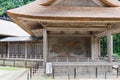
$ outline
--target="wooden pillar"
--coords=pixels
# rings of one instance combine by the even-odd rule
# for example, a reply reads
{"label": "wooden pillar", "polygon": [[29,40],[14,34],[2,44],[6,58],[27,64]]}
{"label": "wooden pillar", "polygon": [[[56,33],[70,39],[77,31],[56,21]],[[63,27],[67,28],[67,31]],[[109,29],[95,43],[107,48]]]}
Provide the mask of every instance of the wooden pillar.
{"label": "wooden pillar", "polygon": [[27,59],[27,42],[25,40],[25,59]]}
{"label": "wooden pillar", "polygon": [[43,53],[44,63],[48,62],[47,61],[48,49],[48,41],[47,30],[43,29]]}
{"label": "wooden pillar", "polygon": [[94,45],[93,35],[91,38],[91,58],[94,59],[94,46],[93,43]]}
{"label": "wooden pillar", "polygon": [[107,38],[107,48],[108,60],[109,63],[112,63],[112,59],[113,49],[113,37],[111,33],[109,32],[108,31]]}
{"label": "wooden pillar", "polygon": [[98,59],[99,51],[99,38],[93,37],[92,35],[91,40],[91,56],[92,60]]}
{"label": "wooden pillar", "polygon": [[98,57],[101,57],[101,50],[100,52],[101,48],[101,41],[100,43],[101,38],[98,38]]}
{"label": "wooden pillar", "polygon": [[10,52],[9,47],[9,41],[7,44],[7,58],[11,57],[10,56],[10,53],[9,50]]}

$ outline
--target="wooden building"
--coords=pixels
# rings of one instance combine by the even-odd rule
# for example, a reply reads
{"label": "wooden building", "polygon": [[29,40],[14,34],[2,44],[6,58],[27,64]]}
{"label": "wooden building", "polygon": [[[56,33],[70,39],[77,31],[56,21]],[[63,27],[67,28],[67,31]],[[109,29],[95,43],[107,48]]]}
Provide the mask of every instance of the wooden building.
{"label": "wooden building", "polygon": [[[119,33],[120,27],[120,2],[117,0],[37,0],[33,2],[24,6],[10,10],[7,11],[8,14],[13,21],[32,36],[39,37],[43,37],[42,41],[43,45],[37,44],[39,45],[34,46],[34,51],[40,53],[42,53],[43,57],[43,63],[45,64],[48,62],[52,62],[54,67],[59,66],[75,66],[73,67],[80,66],[82,63],[79,62],[86,62],[85,66],[90,65],[94,65],[95,67],[99,65],[103,66],[108,65],[108,68],[113,65],[112,57],[113,51],[113,39],[112,35],[118,33]],[[100,38],[104,36],[107,36],[107,47],[108,45],[107,52],[108,56],[107,61],[102,58],[101,59],[100,46]],[[33,48],[30,43],[27,49],[28,49],[28,53],[32,54],[35,53],[31,51]],[[24,46],[23,48],[21,47],[21,48],[20,52],[25,53]],[[16,50],[14,45],[18,45],[14,43],[10,45]],[[43,52],[40,52],[39,48],[43,48]],[[22,43],[18,44],[23,46],[22,45]],[[93,62],[89,64],[88,63],[88,62]],[[97,63],[92,63],[95,62]]]}

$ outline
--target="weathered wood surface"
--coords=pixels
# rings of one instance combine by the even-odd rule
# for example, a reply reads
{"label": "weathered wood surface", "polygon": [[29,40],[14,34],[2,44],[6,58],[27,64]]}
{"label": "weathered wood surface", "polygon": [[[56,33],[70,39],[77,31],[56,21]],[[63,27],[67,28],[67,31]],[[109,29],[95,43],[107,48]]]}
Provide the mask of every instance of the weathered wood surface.
{"label": "weathered wood surface", "polygon": [[48,37],[47,33],[48,35],[47,30],[44,29],[43,32],[43,52],[44,62],[46,63],[47,62],[48,52]]}
{"label": "weathered wood surface", "polygon": [[[0,54],[2,55],[3,54],[8,56],[8,58],[11,57],[15,58],[14,57],[17,56],[16,59],[18,56],[18,58],[22,57],[23,58],[27,57],[25,58],[29,57],[29,59],[31,54],[33,58],[34,57],[35,59],[35,55],[43,55],[43,49],[42,51],[43,46],[42,48],[42,43],[38,41],[39,42],[26,42],[26,45],[25,42],[9,42],[9,46],[7,43],[0,43]],[[22,55],[24,56],[19,56]]]}
{"label": "weathered wood surface", "polygon": [[109,32],[108,31],[107,38],[107,52],[108,58],[108,62],[112,63],[112,59],[113,51],[113,37],[111,33]]}

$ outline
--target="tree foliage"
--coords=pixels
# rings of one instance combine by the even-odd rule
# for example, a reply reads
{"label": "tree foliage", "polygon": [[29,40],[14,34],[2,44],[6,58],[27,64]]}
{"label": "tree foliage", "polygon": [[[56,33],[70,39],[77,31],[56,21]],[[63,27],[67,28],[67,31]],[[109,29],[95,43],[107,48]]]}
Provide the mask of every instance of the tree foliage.
{"label": "tree foliage", "polygon": [[107,39],[108,38],[105,37],[101,38],[100,42],[101,40],[101,47],[100,45],[101,51],[101,56],[106,56],[107,54]]}
{"label": "tree foliage", "polygon": [[32,2],[30,1],[35,1],[33,0],[0,0],[0,17],[2,17],[6,16],[6,10],[12,9],[26,4]]}
{"label": "tree foliage", "polygon": [[[113,35],[113,55],[118,56],[120,57],[120,34],[117,34]],[[102,38],[101,39],[101,55],[103,56],[107,55],[107,39],[108,38],[104,37]]]}

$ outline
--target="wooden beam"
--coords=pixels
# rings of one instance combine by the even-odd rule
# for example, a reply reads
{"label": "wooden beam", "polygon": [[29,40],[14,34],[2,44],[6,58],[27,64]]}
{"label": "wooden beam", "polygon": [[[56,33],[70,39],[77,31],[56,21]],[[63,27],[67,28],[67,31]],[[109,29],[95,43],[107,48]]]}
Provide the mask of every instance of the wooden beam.
{"label": "wooden beam", "polygon": [[40,37],[43,35],[43,30],[41,29],[37,29],[39,30],[32,30],[32,32],[33,32],[35,36]]}
{"label": "wooden beam", "polygon": [[46,30],[51,31],[106,31],[108,29],[106,28],[60,28],[56,27],[58,28],[52,27],[46,27]]}
{"label": "wooden beam", "polygon": [[120,24],[112,24],[114,25],[110,24],[112,25],[108,25],[108,30],[98,33],[94,34],[94,36],[98,37],[102,37],[107,36],[108,32],[108,31],[112,33],[110,34],[113,34],[120,33]]}
{"label": "wooden beam", "polygon": [[114,30],[113,29],[112,34],[115,34],[120,33],[120,27],[119,29]]}
{"label": "wooden beam", "polygon": [[[35,30],[44,28],[39,24],[35,25],[30,27],[29,25],[28,28],[30,28],[30,30]],[[27,26],[27,25],[26,24],[26,26]]]}
{"label": "wooden beam", "polygon": [[54,33],[50,34],[49,33],[48,37],[91,37],[91,35],[89,34],[52,34]]}
{"label": "wooden beam", "polygon": [[104,31],[94,34],[94,36],[99,37],[103,37],[107,35],[107,33],[106,35],[107,31]]}
{"label": "wooden beam", "polygon": [[119,23],[120,23],[120,21],[112,20],[114,21],[95,21],[97,20],[91,21],[87,21],[73,20],[51,20],[45,19],[41,19],[37,18],[39,19],[29,18],[24,18],[26,17],[22,18],[24,17],[18,17],[19,19],[31,21],[36,21],[40,23],[40,24],[45,23],[70,23],[68,24],[75,23],[84,23],[82,24],[87,23],[91,23],[92,24],[96,23],[101,24],[105,24],[105,23],[107,24],[112,23],[116,23],[114,24]]}
{"label": "wooden beam", "polygon": [[114,30],[110,30],[104,31],[100,33],[94,34],[94,36],[98,37],[102,37],[107,36],[108,31],[112,33],[110,34],[115,34],[120,33],[120,29],[116,29]]}
{"label": "wooden beam", "polygon": [[109,28],[104,24],[89,24],[85,23],[87,24],[83,23],[82,25],[82,23],[78,24],[80,23],[76,24],[68,24],[70,23],[66,24],[62,23],[64,24],[57,23],[59,24],[54,23],[52,24],[53,23],[49,24],[45,27],[59,28]]}

